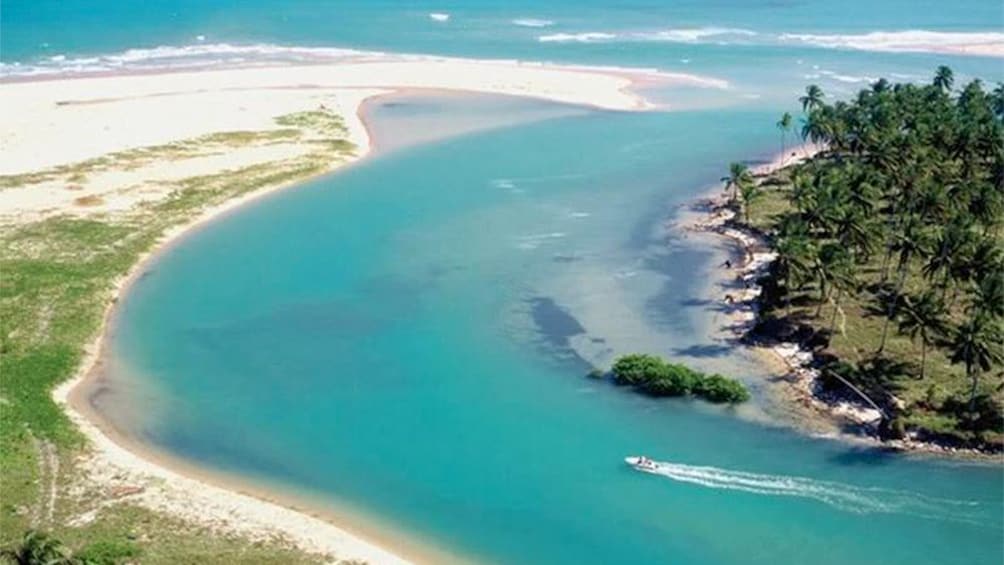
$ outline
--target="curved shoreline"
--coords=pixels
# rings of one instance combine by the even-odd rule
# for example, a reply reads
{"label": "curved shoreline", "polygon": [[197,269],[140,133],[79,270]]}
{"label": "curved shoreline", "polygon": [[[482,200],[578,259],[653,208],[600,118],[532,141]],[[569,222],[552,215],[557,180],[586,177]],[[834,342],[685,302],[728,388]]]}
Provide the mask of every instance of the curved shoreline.
{"label": "curved shoreline", "polygon": [[[220,527],[263,539],[279,533],[303,551],[349,558],[360,558],[382,563],[409,563],[405,559],[344,528],[330,515],[322,515],[291,498],[270,496],[266,489],[252,485],[237,477],[214,472],[155,449],[117,429],[91,405],[88,386],[100,381],[119,302],[160,256],[209,224],[246,205],[362,161],[371,155],[371,137],[365,116],[366,102],[389,92],[379,92],[365,98],[356,110],[355,118],[363,127],[366,134],[365,144],[358,144],[354,159],[336,165],[318,175],[265,188],[227,201],[204,211],[190,221],[168,230],[112,287],[98,334],[87,346],[79,369],[73,377],[53,389],[52,397],[89,442],[88,463],[118,467],[120,472],[139,473],[170,483],[168,488],[185,492],[191,498],[200,503],[200,513],[206,510],[206,505],[227,506],[224,510],[238,518]],[[192,513],[182,516],[187,520],[199,520],[199,514]],[[178,509],[168,509],[168,513],[179,514]],[[268,520],[261,520],[264,514],[271,514]],[[175,493],[160,494],[169,498]]]}
{"label": "curved shoreline", "polygon": [[[362,559],[373,563],[456,562],[469,561],[448,551],[428,546],[404,534],[392,537],[385,533],[389,528],[358,526],[375,521],[356,514],[345,520],[344,515],[308,502],[305,496],[297,496],[280,487],[264,486],[242,476],[204,468],[155,448],[115,428],[90,402],[93,385],[100,383],[111,338],[114,333],[118,303],[159,257],[210,223],[248,204],[361,162],[373,154],[376,145],[366,113],[377,99],[423,91],[445,91],[464,94],[491,93],[483,91],[447,88],[405,86],[396,88],[371,87],[372,93],[358,101],[352,120],[345,120],[358,149],[352,158],[333,164],[316,175],[259,189],[209,208],[183,223],[169,229],[110,287],[98,334],[84,347],[84,355],[74,376],[52,389],[51,396],[89,442],[80,468],[93,480],[97,474],[100,486],[129,493],[121,497],[213,529],[245,535],[254,540],[279,538],[306,552],[344,559]],[[635,83],[629,79],[622,92],[638,102],[631,110],[651,109],[641,96],[629,90]],[[505,94],[561,102],[560,96],[548,98],[548,92]],[[597,104],[593,109],[609,109]]]}

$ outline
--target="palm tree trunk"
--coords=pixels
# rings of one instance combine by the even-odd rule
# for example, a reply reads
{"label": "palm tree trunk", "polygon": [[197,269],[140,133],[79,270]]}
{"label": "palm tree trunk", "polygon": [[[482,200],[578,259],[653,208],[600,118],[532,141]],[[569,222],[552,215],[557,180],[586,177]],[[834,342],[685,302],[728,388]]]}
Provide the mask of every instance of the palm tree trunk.
{"label": "palm tree trunk", "polygon": [[835,323],[840,304],[843,294],[843,288],[839,288],[834,304],[833,312],[831,316],[829,332],[832,337],[835,327]]}
{"label": "palm tree trunk", "polygon": [[823,306],[828,298],[828,292],[826,288],[825,283],[821,281],[820,284],[820,299],[817,305],[817,308],[814,315],[817,319],[821,316]]}
{"label": "palm tree trunk", "polygon": [[891,265],[891,259],[894,252],[893,246],[890,242],[886,247],[886,253],[882,263],[881,272],[882,270],[882,275],[880,280],[880,284],[884,284],[888,279],[889,269]]}
{"label": "palm tree trunk", "polygon": [[920,380],[924,380],[926,371],[926,360],[927,346],[928,342],[926,332],[922,332],[921,336],[922,340],[922,358],[920,376]]}
{"label": "palm tree trunk", "polygon": [[907,270],[906,268],[909,258],[906,256],[900,264],[897,284],[891,301],[888,309],[886,319],[883,325],[883,329],[880,344],[876,354],[882,353],[885,347],[890,323],[896,315],[898,304],[898,300],[904,284]]}
{"label": "palm tree trunk", "polygon": [[969,404],[968,411],[970,420],[972,420],[972,415],[975,409],[975,403],[978,385],[978,374],[975,370],[971,361],[967,360],[966,363],[966,374],[971,380],[971,384]]}
{"label": "palm tree trunk", "polygon": [[791,299],[792,291],[790,283],[790,275],[786,274],[784,278],[785,284],[785,295],[786,313],[786,317],[791,317]]}

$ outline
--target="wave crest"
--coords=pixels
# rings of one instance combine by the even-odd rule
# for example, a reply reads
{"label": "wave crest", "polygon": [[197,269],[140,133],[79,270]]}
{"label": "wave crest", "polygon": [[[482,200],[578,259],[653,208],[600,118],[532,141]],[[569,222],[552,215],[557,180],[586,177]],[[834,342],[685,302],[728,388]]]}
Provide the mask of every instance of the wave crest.
{"label": "wave crest", "polygon": [[554,25],[554,21],[545,19],[529,18],[519,18],[511,20],[511,23],[517,26],[523,27],[538,28],[549,27]]}
{"label": "wave crest", "polygon": [[909,30],[905,31],[878,31],[862,34],[797,34],[791,33],[781,34],[778,38],[781,42],[805,44],[818,47],[888,52],[926,52],[968,55],[1004,56],[1004,33],[994,32],[940,32],[924,30]]}
{"label": "wave crest", "polygon": [[538,36],[538,42],[583,42],[626,41],[643,42],[647,41],[660,42],[697,43],[703,41],[733,41],[758,36],[755,31],[738,28],[710,27],[698,28],[674,28],[650,32],[632,32],[616,33],[602,32],[560,33]]}
{"label": "wave crest", "polygon": [[846,34],[768,33],[739,28],[715,27],[700,27],[631,32],[614,32],[594,31],[578,33],[557,33],[538,36],[539,42],[572,42],[585,43],[608,42],[667,42],[693,44],[703,43],[725,45],[800,46],[837,49],[849,49],[884,52],[924,52],[962,55],[1004,57],[1004,32],[945,32],[924,30],[878,31],[860,34]]}
{"label": "wave crest", "polygon": [[92,73],[133,70],[196,69],[221,66],[248,66],[278,63],[313,63],[372,60],[387,57],[384,53],[329,47],[302,47],[267,44],[238,45],[223,43],[200,43],[184,46],[165,46],[131,49],[119,53],[82,57],[69,57],[65,55],[54,55],[44,60],[29,64],[16,63],[0,63],[0,77],[17,77],[83,73]]}

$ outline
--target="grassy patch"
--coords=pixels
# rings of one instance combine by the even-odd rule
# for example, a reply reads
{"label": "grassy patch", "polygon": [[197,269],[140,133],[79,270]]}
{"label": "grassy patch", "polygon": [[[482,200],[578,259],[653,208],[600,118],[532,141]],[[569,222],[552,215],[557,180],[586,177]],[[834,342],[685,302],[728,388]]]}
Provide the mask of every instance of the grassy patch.
{"label": "grassy patch", "polygon": [[[69,165],[29,174],[0,177],[0,187],[26,186],[60,178],[80,182],[94,172],[132,168],[159,161],[196,156],[223,148],[246,147],[279,142],[308,140],[316,144],[316,149],[300,157],[174,181],[167,199],[142,204],[116,217],[96,216],[84,218],[61,216],[21,225],[0,225],[0,470],[0,546],[16,542],[31,525],[31,517],[41,504],[38,442],[52,442],[62,463],[64,481],[83,445],[81,436],[51,398],[51,388],[71,377],[81,363],[85,345],[97,335],[113,286],[168,229],[186,223],[206,209],[248,193],[301,180],[324,171],[347,156],[353,145],[340,137],[345,131],[343,123],[326,112],[306,112],[278,118],[281,129],[219,133],[175,143],[128,150]],[[148,510],[120,503],[103,508],[85,527],[69,523],[79,502],[60,488],[55,523],[42,525],[73,550],[101,562],[141,561],[145,563],[296,563],[317,561],[276,540],[265,543],[238,538],[223,538]]]}

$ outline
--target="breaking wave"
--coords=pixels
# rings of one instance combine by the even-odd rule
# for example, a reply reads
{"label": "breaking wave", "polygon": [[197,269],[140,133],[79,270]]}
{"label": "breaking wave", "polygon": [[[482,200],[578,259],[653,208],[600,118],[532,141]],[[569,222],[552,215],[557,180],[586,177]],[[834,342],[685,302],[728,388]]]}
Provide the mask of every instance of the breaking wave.
{"label": "breaking wave", "polygon": [[527,18],[519,18],[511,20],[511,23],[517,26],[523,27],[538,28],[548,27],[553,25],[554,21],[545,19]]}
{"label": "breaking wave", "polygon": [[0,77],[35,76],[82,73],[116,72],[130,70],[145,71],[149,70],[194,69],[223,66],[249,66],[280,63],[318,63],[357,60],[371,60],[388,57],[383,53],[331,47],[303,47],[268,44],[255,44],[239,45],[223,43],[200,43],[186,46],[166,46],[132,49],[117,53],[93,56],[73,57],[61,54],[28,64],[17,62],[0,64]]}
{"label": "breaking wave", "polygon": [[749,29],[720,27],[706,27],[669,29],[652,31],[618,32],[593,31],[578,33],[557,33],[538,36],[540,42],[598,43],[607,42],[668,42],[690,44],[797,46],[838,49],[849,49],[886,52],[925,52],[963,55],[1004,57],[1004,32],[944,32],[924,30],[878,31],[860,34],[826,34],[757,32]]}
{"label": "breaking wave", "polygon": [[702,27],[700,28],[689,28],[669,29],[651,32],[632,32],[612,33],[604,32],[560,33],[543,35],[538,37],[539,42],[579,42],[586,43],[597,42],[630,41],[640,42],[649,41],[658,41],[688,43],[710,42],[714,41],[723,42],[732,41],[757,36],[756,32],[744,29],[715,27]]}
{"label": "breaking wave", "polygon": [[782,34],[777,38],[783,43],[799,43],[817,47],[890,52],[921,52],[950,53],[964,55],[977,55],[1004,56],[1004,33],[994,32],[941,32],[922,30],[909,30],[905,31],[878,31],[862,34]]}
{"label": "breaking wave", "polygon": [[617,34],[598,32],[585,32],[572,34],[568,33],[560,33],[544,35],[538,37],[538,41],[543,42],[580,42],[584,43],[611,40],[618,38]]}
{"label": "breaking wave", "polygon": [[860,487],[842,483],[792,476],[762,474],[729,470],[707,466],[697,466],[666,462],[657,462],[655,468],[646,472],[681,482],[699,485],[707,488],[734,490],[762,495],[799,497],[818,501],[845,511],[862,514],[879,513],[896,513],[913,515],[928,518],[971,523],[986,523],[977,513],[980,502],[931,497],[912,492],[879,488]]}

